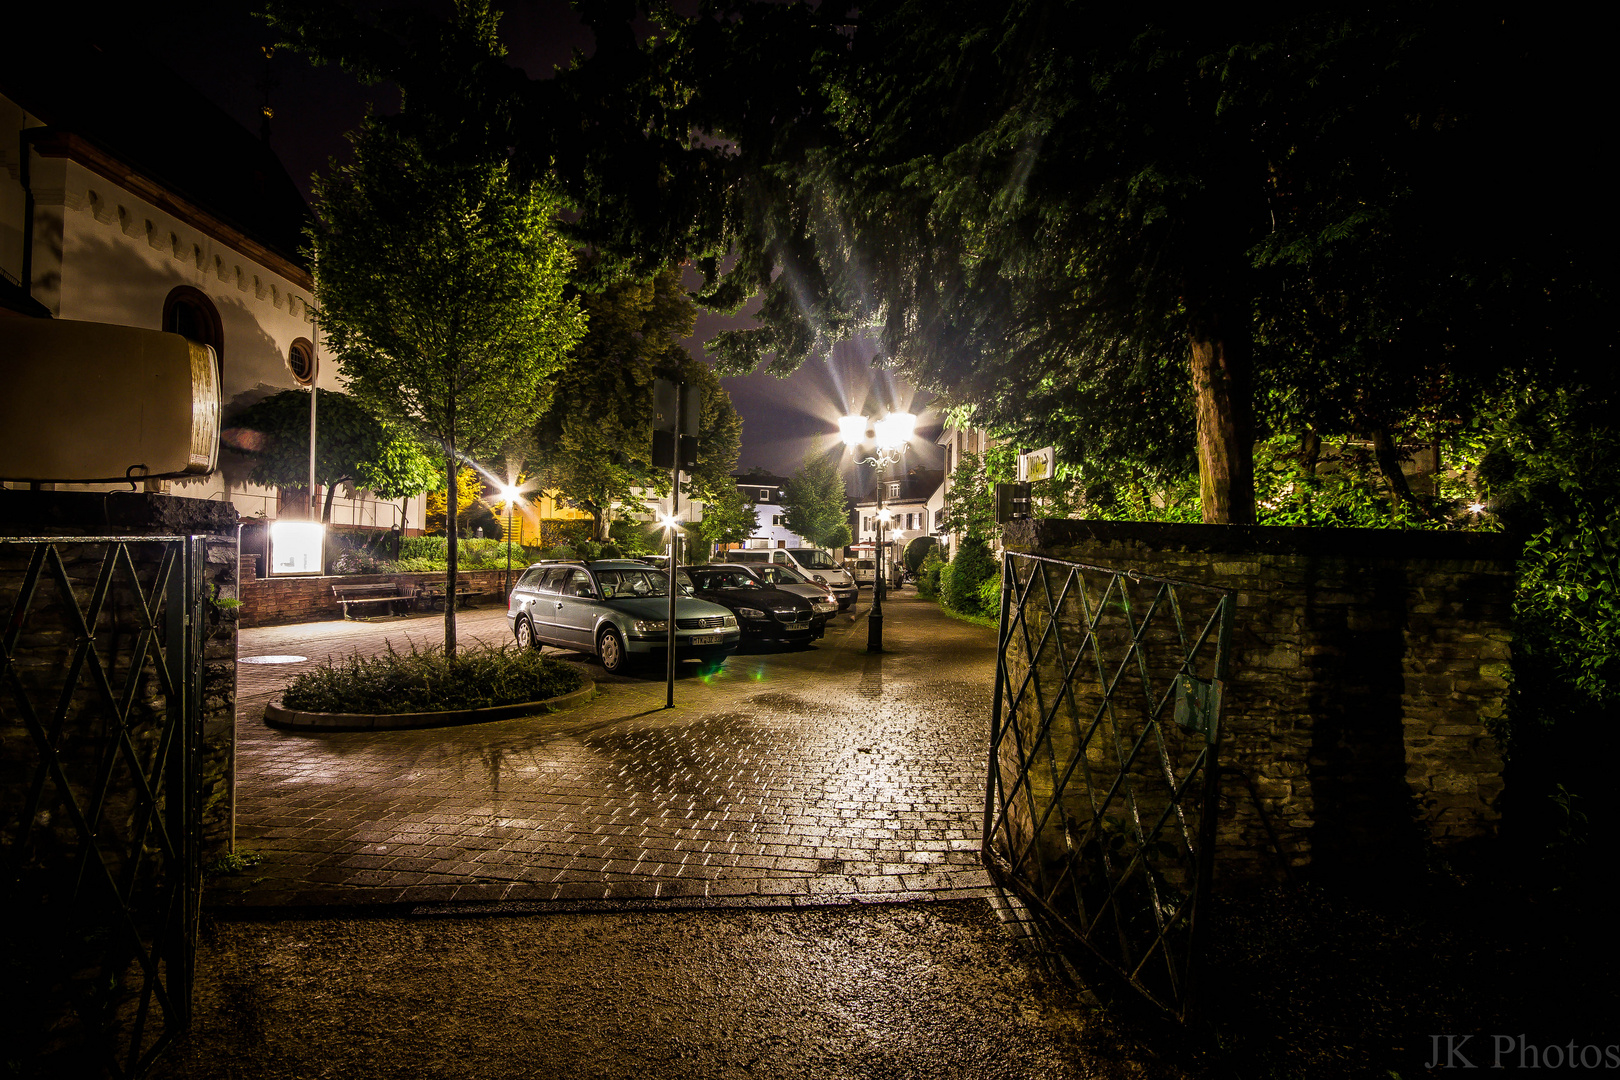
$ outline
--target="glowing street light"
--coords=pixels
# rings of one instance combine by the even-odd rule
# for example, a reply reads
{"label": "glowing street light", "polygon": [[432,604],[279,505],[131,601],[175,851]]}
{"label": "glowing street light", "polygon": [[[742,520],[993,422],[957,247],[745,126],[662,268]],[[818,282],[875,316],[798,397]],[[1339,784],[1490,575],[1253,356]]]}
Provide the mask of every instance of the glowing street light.
{"label": "glowing street light", "polygon": [[[884,535],[886,526],[892,515],[883,508],[883,488],[887,468],[901,461],[908,444],[915,431],[916,416],[908,412],[893,412],[870,425],[874,438],[875,450],[872,456],[860,460],[859,464],[872,466],[875,470],[877,491],[878,540],[873,602],[868,622],[868,652],[882,652],[882,601],[886,592],[884,557],[885,547]],[[868,422],[864,416],[846,415],[839,420],[840,437],[853,450],[866,441]]]}
{"label": "glowing street light", "polygon": [[507,517],[506,528],[507,554],[505,580],[505,594],[510,596],[511,581],[512,531],[512,521],[513,505],[521,493],[519,489],[510,485],[502,485],[500,490],[502,499],[506,505]]}

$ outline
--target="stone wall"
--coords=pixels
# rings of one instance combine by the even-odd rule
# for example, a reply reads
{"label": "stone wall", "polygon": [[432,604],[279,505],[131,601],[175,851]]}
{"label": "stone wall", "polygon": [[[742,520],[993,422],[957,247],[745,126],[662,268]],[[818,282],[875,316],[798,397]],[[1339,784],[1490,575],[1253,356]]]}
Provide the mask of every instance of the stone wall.
{"label": "stone wall", "polygon": [[1500,535],[1032,520],[1009,523],[1003,540],[1010,550],[1229,588],[1238,594],[1220,754],[1223,767],[1217,859],[1223,875],[1276,876],[1287,865],[1322,877],[1394,873],[1420,864],[1430,846],[1444,847],[1493,833],[1502,783],[1502,758],[1487,725],[1504,715],[1509,677],[1515,543]]}
{"label": "stone wall", "polygon": [[[41,491],[0,491],[0,536],[77,536],[206,535],[205,588],[213,600],[234,599],[237,589],[237,514],[228,503],[141,492],[97,493]],[[234,737],[236,622],[229,608],[207,603],[204,651],[201,766],[202,842],[204,864],[231,850],[234,840]],[[29,610],[27,633],[18,643],[17,665],[39,689],[61,682],[61,669],[73,644],[69,613],[53,585],[44,587]],[[27,761],[38,760],[21,718],[6,698],[0,714],[0,780],[8,806],[33,776]],[[134,623],[133,595],[121,577],[95,629],[98,651],[113,671],[127,662]],[[92,705],[73,712],[62,744],[90,754],[102,742],[100,714],[87,678],[81,678],[77,702]],[[61,548],[81,609],[87,608],[104,547]],[[9,546],[0,552],[0,606],[11,612],[28,549]],[[132,710],[161,713],[162,695],[150,659]],[[157,557],[155,548],[135,554],[142,581],[152,577],[145,559]]]}
{"label": "stone wall", "polygon": [[[444,582],[446,575],[442,572],[406,572],[333,576],[253,578],[249,569],[242,577],[240,623],[244,627],[279,625],[344,618],[343,609],[334,598],[333,585],[388,583],[402,586],[402,592],[410,592],[423,582]],[[467,581],[476,595],[471,602],[472,607],[504,604],[506,571],[460,571],[457,578]],[[359,615],[386,613],[380,604],[357,609]],[[511,579],[514,583],[526,567],[514,565]]]}

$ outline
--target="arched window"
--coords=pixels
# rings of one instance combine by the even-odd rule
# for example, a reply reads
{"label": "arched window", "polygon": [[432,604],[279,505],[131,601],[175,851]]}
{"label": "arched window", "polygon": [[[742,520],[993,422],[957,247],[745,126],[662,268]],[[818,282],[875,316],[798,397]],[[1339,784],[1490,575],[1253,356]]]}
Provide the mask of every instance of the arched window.
{"label": "arched window", "polygon": [[308,386],[316,379],[317,367],[314,346],[308,339],[298,338],[290,345],[288,357],[288,366],[293,376],[299,385]]}
{"label": "arched window", "polygon": [[164,331],[177,333],[189,339],[212,347],[217,361],[221,392],[223,395],[223,337],[222,324],[216,308],[203,292],[191,286],[180,286],[172,290],[164,301],[162,327]]}

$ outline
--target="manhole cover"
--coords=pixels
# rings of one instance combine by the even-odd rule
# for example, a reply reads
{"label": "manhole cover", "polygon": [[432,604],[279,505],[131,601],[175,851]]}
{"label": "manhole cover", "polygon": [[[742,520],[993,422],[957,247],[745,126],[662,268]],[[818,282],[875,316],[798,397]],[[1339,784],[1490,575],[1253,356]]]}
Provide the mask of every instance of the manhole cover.
{"label": "manhole cover", "polygon": [[261,655],[263,656],[240,657],[238,662],[250,664],[286,664],[306,662],[309,658],[299,655]]}

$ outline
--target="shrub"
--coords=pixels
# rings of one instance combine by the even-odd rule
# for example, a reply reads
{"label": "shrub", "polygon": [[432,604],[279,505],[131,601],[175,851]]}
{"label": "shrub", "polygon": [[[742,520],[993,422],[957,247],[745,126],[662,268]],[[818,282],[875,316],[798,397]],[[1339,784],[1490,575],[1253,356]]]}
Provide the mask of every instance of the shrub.
{"label": "shrub", "polygon": [[351,548],[340,553],[331,563],[331,572],[338,575],[369,574],[389,572],[394,569],[394,564],[384,559],[379,558],[366,550]]}
{"label": "shrub", "polygon": [[937,545],[929,550],[921,565],[917,575],[917,586],[919,597],[936,601],[940,595],[942,571],[948,566],[940,556],[940,550]]}
{"label": "shrub", "polygon": [[283,705],[290,709],[315,712],[389,714],[482,708],[544,700],[578,689],[583,680],[577,669],[532,650],[520,650],[514,645],[470,647],[459,650],[453,659],[447,659],[441,647],[419,651],[414,644],[408,654],[396,652],[391,645],[385,654],[370,657],[353,656],[323,665],[296,677],[283,694]]}
{"label": "shrub", "polygon": [[905,547],[902,556],[902,564],[914,576],[919,575],[922,566],[926,561],[930,553],[938,549],[939,543],[935,537],[929,536],[914,537]]}
{"label": "shrub", "polygon": [[1001,584],[1000,575],[998,574],[981,582],[978,591],[978,596],[981,613],[993,619],[999,618],[1001,598]]}
{"label": "shrub", "polygon": [[940,596],[945,605],[964,614],[981,615],[987,614],[981,604],[980,586],[984,581],[998,578],[998,569],[985,540],[970,533],[963,540],[949,566],[950,573],[941,575]]}

